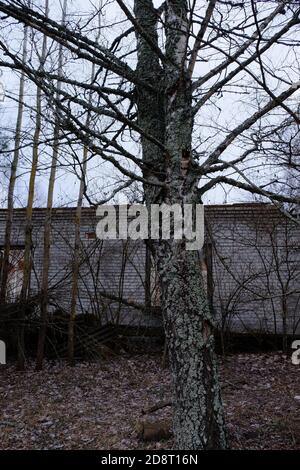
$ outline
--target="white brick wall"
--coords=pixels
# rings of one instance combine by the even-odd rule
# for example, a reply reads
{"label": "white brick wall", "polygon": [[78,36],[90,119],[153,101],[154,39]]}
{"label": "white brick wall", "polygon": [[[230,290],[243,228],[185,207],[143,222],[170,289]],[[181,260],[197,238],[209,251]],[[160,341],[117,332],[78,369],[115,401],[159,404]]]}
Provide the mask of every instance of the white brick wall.
{"label": "white brick wall", "polygon": [[[219,324],[236,331],[261,330],[271,332],[282,332],[282,312],[286,304],[288,329],[289,333],[300,332],[300,327],[297,323],[300,316],[300,284],[299,280],[300,266],[300,240],[299,227],[288,219],[282,217],[276,208],[270,205],[254,204],[237,205],[205,206],[206,230],[206,243],[212,243],[213,308]],[[120,321],[133,324],[156,325],[158,318],[124,306],[120,310],[117,302],[112,303],[98,294],[103,291],[115,295],[123,294],[124,299],[141,304],[145,303],[145,246],[143,242],[103,241],[86,237],[95,232],[97,221],[95,208],[84,208],[82,215],[81,238],[83,256],[87,261],[82,264],[80,270],[78,305],[78,312],[97,313],[100,309],[102,322],[114,320],[120,315]],[[54,209],[52,225],[51,263],[49,276],[50,286],[53,290],[53,298],[57,304],[68,311],[70,300],[72,274],[72,253],[74,242],[74,225],[75,209]],[[33,219],[34,268],[32,273],[31,286],[32,292],[38,292],[41,275],[43,252],[43,229],[45,210],[35,208]],[[25,210],[17,209],[14,214],[12,245],[20,245],[24,244],[24,232]],[[5,210],[0,210],[0,246],[4,243],[5,220],[6,214]],[[122,284],[122,270],[124,270],[124,279]]]}

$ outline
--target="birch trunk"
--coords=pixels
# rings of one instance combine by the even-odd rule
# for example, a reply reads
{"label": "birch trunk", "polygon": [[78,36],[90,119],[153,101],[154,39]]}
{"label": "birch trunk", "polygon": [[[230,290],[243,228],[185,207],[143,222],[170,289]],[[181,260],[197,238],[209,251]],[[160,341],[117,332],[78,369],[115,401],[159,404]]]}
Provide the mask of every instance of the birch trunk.
{"label": "birch trunk", "polygon": [[[13,159],[11,165],[10,177],[8,190],[7,213],[5,236],[4,251],[1,272],[0,301],[0,304],[5,303],[6,299],[8,275],[10,250],[14,203],[14,195],[20,151],[22,122],[23,120],[25,75],[22,71],[20,79],[19,90],[18,107],[17,120],[15,134]],[[28,27],[25,26],[24,31],[22,62],[26,64],[27,56]]]}
{"label": "birch trunk", "polygon": [[[47,329],[48,317],[48,298],[49,280],[50,258],[51,234],[51,227],[53,200],[56,174],[59,151],[59,143],[60,133],[59,128],[60,124],[58,108],[56,106],[55,114],[55,118],[53,138],[53,144],[50,174],[48,188],[46,215],[44,225],[44,246],[41,291],[41,324],[38,341],[36,364],[36,370],[41,370],[43,366],[43,362]],[[58,76],[62,78],[63,68],[63,47],[60,43],[58,53]],[[67,0],[64,0],[62,11],[62,15],[61,24],[64,25],[66,21],[67,7]],[[60,98],[59,93],[61,89],[61,81],[57,80],[57,99]],[[48,1],[47,3],[47,12],[48,10]]]}
{"label": "birch trunk", "polygon": [[[174,240],[152,243],[152,248],[159,275],[162,294],[164,323],[174,383],[174,433],[176,441],[176,448],[184,450],[223,449],[227,447],[216,359],[214,351],[213,320],[209,309],[202,277],[198,252],[187,251],[183,241]],[[185,0],[170,0],[166,2],[165,21],[167,62],[162,69],[155,53],[146,40],[138,35],[138,69],[142,78],[157,84],[157,95],[146,94],[144,90],[138,90],[138,109],[140,125],[165,144],[166,150],[165,154],[143,138],[143,159],[152,168],[143,176],[152,179],[157,178],[166,182],[166,189],[162,190],[145,188],[147,205],[158,203],[200,204],[197,188],[199,180],[193,169],[192,142],[193,121],[191,114],[191,84],[186,64],[187,32],[187,9]],[[135,16],[153,44],[157,44],[156,22],[157,18],[150,1],[135,0]]]}

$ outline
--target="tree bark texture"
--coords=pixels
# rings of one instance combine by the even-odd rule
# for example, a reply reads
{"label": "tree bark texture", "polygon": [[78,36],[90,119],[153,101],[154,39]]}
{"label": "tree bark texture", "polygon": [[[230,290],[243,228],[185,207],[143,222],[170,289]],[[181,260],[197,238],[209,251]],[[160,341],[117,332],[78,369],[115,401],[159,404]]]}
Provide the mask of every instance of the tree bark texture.
{"label": "tree bark texture", "polygon": [[[159,274],[163,303],[164,324],[173,376],[174,390],[174,419],[173,426],[177,449],[190,450],[213,449],[225,449],[227,445],[216,358],[214,347],[213,327],[214,322],[209,308],[202,276],[198,251],[187,251],[184,240],[162,240],[157,242],[152,241],[152,249]],[[179,204],[201,204],[198,192],[199,177],[194,168],[192,153],[192,135],[193,129],[191,85],[186,62],[187,40],[188,33],[187,6],[185,0],[170,0],[165,3],[166,60],[162,65],[152,45],[158,45],[156,29],[157,15],[151,1],[135,0],[135,15],[145,35],[137,34],[138,52],[138,69],[140,77],[156,85],[156,93],[147,92],[143,89],[137,91],[137,100],[139,124],[155,137],[165,144],[165,152],[146,139],[142,139],[143,160],[148,166],[144,176],[148,180],[165,182],[165,188],[153,189],[145,184],[145,195],[147,207],[154,203]]]}

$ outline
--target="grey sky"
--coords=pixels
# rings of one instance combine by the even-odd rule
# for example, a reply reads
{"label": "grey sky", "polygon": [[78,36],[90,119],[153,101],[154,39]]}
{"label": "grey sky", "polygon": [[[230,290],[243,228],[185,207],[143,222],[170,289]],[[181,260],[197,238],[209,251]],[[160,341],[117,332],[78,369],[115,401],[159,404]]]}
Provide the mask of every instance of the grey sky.
{"label": "grey sky", "polygon": [[[233,88],[221,95],[210,107],[208,106],[198,115],[195,127],[195,146],[198,146],[199,139],[206,140],[204,150],[209,151],[226,135],[221,129],[231,129],[253,112],[257,105],[255,101],[259,101],[262,97],[260,93],[235,94]],[[0,127],[5,132],[13,132],[15,126],[17,103],[10,98],[16,97],[18,92],[19,75],[5,69],[1,78],[8,95],[3,103],[0,103]],[[289,52],[285,46],[275,46],[270,54],[267,54],[264,60],[267,66],[277,71],[279,75],[291,81],[299,80],[299,71],[297,75],[295,66],[289,68],[289,76],[287,76],[287,66],[295,60],[294,53]],[[58,205],[75,203],[77,195],[78,181],[70,169],[59,170],[56,185],[56,198],[54,202]],[[91,186],[97,194],[97,186],[102,187],[113,182],[118,177],[116,172],[110,165],[104,164],[97,168],[99,162],[92,162],[89,167],[89,176],[91,180]],[[28,167],[28,162],[30,158],[30,147],[23,151],[24,157],[20,165],[20,177],[18,182],[17,189],[21,204],[25,204]],[[84,21],[87,12],[92,3],[84,0],[69,0],[69,19]],[[46,203],[47,181],[47,171],[37,177],[37,196],[36,205],[42,206]],[[121,20],[121,13],[118,6],[114,3],[109,3],[102,20],[104,26],[112,24],[116,19]],[[90,71],[80,63],[73,63],[66,66],[67,70],[78,79],[82,78],[87,79]],[[224,192],[221,186],[208,193],[205,202],[214,203],[224,203]],[[105,28],[100,41],[110,40],[125,28],[124,23],[119,23],[116,28]],[[33,131],[34,114],[28,109],[24,119],[23,129],[24,133],[30,135]],[[226,200],[228,202],[240,201],[250,197],[243,192],[234,188],[229,191]],[[35,97],[35,88],[27,80],[26,91],[26,102],[33,105]],[[17,27],[10,34],[14,42],[12,46],[17,50],[20,46],[21,28]],[[212,67],[213,60],[206,62],[200,62],[197,67],[196,74],[202,75]],[[60,0],[51,0],[51,14],[60,17]],[[274,2],[265,2],[258,5],[262,12],[269,11],[274,8]],[[268,76],[268,85],[279,93],[281,89],[276,80]],[[241,152],[244,144],[230,147],[230,157]],[[126,143],[131,151],[136,153],[139,149],[136,144]],[[278,118],[274,114],[271,122],[281,119],[282,112],[278,109]],[[255,65],[250,69],[259,76],[259,66]],[[249,84],[250,91],[251,79],[245,74],[245,85]],[[207,2],[199,1],[197,3],[205,8]],[[161,4],[161,0],[154,0],[156,6]],[[132,58],[130,65],[134,68],[134,62]],[[121,196],[120,200],[124,203],[125,199]],[[133,5],[130,0],[127,5]],[[285,62],[285,69],[281,69]],[[93,4],[99,4],[98,0]],[[216,56],[215,61],[220,60]],[[51,151],[47,148],[46,153]],[[82,151],[78,147],[78,152]]]}

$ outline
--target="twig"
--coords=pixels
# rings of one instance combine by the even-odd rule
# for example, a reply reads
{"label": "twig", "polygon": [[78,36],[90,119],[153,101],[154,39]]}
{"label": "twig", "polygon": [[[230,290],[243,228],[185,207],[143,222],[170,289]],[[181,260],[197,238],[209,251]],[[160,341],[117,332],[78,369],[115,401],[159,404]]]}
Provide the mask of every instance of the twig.
{"label": "twig", "polygon": [[160,409],[164,408],[173,404],[173,401],[167,401],[163,402],[159,402],[159,403],[148,408],[142,410],[142,415],[149,414],[154,412]]}

